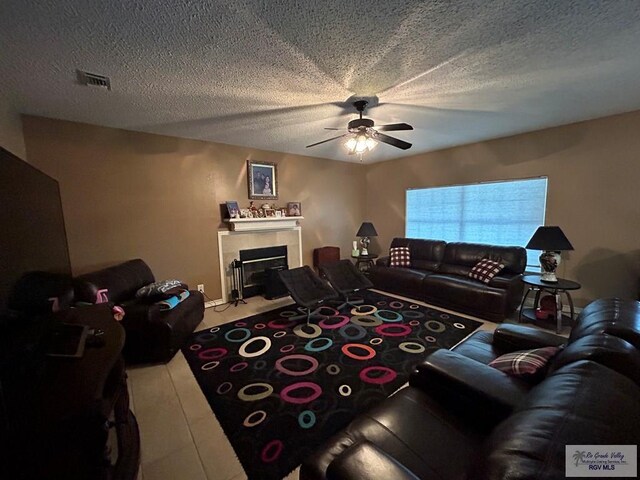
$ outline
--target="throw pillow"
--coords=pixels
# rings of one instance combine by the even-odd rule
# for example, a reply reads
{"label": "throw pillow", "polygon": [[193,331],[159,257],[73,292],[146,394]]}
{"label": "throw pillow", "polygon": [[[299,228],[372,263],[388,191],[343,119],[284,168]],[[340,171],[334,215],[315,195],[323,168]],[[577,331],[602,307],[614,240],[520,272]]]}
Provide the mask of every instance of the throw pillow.
{"label": "throw pillow", "polygon": [[500,356],[488,364],[493,367],[509,375],[520,377],[530,377],[542,372],[547,365],[550,359],[559,352],[560,348],[551,346],[540,348],[513,352]]}
{"label": "throw pillow", "polygon": [[139,289],[136,293],[136,297],[151,297],[164,294],[169,290],[173,288],[178,287],[184,285],[178,280],[164,280],[149,284]]}
{"label": "throw pillow", "polygon": [[495,277],[500,271],[504,269],[505,265],[497,261],[486,258],[483,258],[472,268],[468,275],[471,278],[481,281],[485,283],[489,283],[493,277]]}
{"label": "throw pillow", "polygon": [[390,249],[390,267],[410,267],[411,265],[410,251],[409,247],[394,247]]}

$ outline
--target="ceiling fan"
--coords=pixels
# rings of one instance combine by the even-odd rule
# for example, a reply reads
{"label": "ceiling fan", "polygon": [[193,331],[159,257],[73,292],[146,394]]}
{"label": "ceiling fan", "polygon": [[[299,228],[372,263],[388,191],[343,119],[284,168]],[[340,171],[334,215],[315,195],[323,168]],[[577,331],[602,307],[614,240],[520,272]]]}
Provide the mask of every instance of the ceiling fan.
{"label": "ceiling fan", "polygon": [[[376,127],[373,120],[362,118],[363,112],[368,103],[366,100],[359,100],[352,103],[359,113],[360,118],[350,121],[347,128],[348,132],[340,136],[334,137],[306,146],[306,148],[313,147],[334,140],[346,137],[345,147],[350,155],[357,154],[361,155],[371,150],[380,142],[385,143],[404,150],[409,149],[412,144],[380,132],[385,131],[390,131],[413,130],[411,125],[404,123],[389,124]],[[342,130],[338,128],[325,128],[325,130]]]}

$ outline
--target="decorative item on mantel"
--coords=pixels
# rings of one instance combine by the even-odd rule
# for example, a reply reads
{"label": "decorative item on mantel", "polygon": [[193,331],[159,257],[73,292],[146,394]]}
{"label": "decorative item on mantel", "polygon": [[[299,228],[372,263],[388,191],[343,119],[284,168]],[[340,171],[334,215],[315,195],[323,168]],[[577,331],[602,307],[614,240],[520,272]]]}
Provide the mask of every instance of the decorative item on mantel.
{"label": "decorative item on mantel", "polygon": [[226,201],[227,211],[228,209],[229,218],[240,218],[241,216],[241,212],[237,201]]}
{"label": "decorative item on mantel", "polygon": [[295,216],[300,216],[302,215],[301,210],[301,203],[299,202],[289,202],[287,205],[287,215],[297,217]]}
{"label": "decorative item on mantel", "polygon": [[357,237],[361,237],[360,241],[361,245],[361,250],[360,254],[364,256],[369,254],[368,251],[368,247],[370,243],[370,237],[374,236],[378,236],[374,226],[371,222],[363,222],[358,231],[356,235]]}
{"label": "decorative item on mantel", "polygon": [[556,283],[558,280],[555,273],[561,261],[561,251],[574,249],[572,245],[562,231],[559,226],[540,226],[536,231],[528,243],[525,249],[536,250],[541,250],[544,252],[539,257],[542,269],[542,274],[540,280],[551,283]]}
{"label": "decorative item on mantel", "polygon": [[300,215],[295,217],[282,215],[278,216],[277,213],[281,213],[281,210],[277,210],[273,208],[259,208],[253,212],[249,209],[242,209],[247,211],[248,215],[244,217],[229,218],[225,220],[230,231],[246,231],[269,230],[275,230],[292,229],[299,226],[299,221],[305,218]]}

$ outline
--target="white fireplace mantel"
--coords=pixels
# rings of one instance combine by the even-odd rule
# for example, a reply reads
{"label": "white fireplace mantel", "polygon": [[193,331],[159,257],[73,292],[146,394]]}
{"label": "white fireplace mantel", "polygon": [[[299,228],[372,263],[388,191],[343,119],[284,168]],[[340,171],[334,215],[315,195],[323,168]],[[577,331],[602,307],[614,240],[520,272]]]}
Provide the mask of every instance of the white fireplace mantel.
{"label": "white fireplace mantel", "polygon": [[245,231],[256,231],[273,230],[292,229],[298,226],[298,221],[305,218],[301,216],[289,216],[287,217],[275,217],[253,218],[241,218],[225,219],[224,221],[227,223],[230,230],[238,232]]}

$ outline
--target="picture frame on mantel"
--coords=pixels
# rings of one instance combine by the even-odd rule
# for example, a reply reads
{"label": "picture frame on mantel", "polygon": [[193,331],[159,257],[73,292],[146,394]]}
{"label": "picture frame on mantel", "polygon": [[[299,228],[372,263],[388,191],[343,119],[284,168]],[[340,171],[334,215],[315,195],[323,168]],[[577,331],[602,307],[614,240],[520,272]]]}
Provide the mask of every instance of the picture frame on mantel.
{"label": "picture frame on mantel", "polygon": [[248,193],[249,199],[255,200],[266,199],[274,200],[278,198],[277,173],[277,164],[270,162],[262,162],[247,160],[247,169]]}
{"label": "picture frame on mantel", "polygon": [[287,205],[287,216],[302,216],[301,203],[299,202],[289,202]]}

